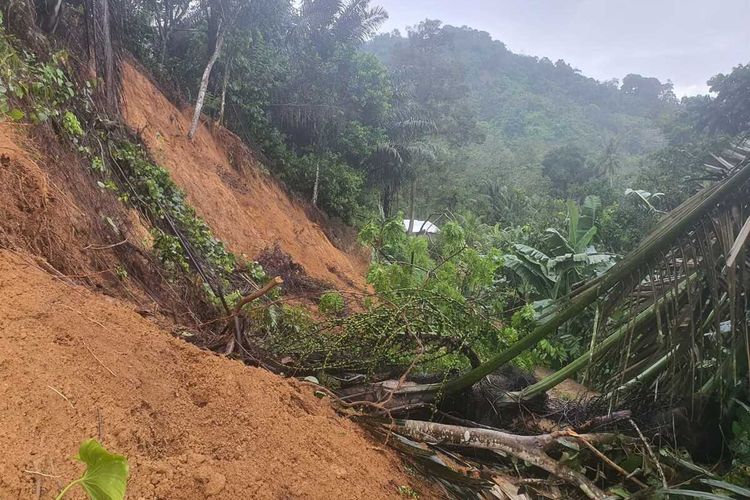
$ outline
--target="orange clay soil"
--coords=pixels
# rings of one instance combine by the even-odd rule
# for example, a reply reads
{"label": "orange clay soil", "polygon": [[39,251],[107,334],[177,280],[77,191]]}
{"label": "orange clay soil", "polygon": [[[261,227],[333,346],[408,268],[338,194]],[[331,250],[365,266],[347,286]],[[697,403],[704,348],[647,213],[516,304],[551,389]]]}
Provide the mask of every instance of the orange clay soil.
{"label": "orange clay soil", "polygon": [[202,124],[192,142],[186,138],[192,109],[179,110],[141,73],[129,63],[123,63],[123,113],[128,124],[140,133],[156,161],[168,169],[173,179],[186,193],[190,202],[211,227],[215,235],[224,241],[232,251],[254,258],[264,249],[277,244],[313,277],[333,284],[343,290],[363,290],[367,263],[360,257],[346,254],[332,244],[318,225],[310,221],[301,203],[294,201],[277,182],[261,170],[257,161],[237,137],[218,126],[210,130]]}
{"label": "orange clay soil", "polygon": [[[310,388],[202,351],[160,330],[124,303],[64,282],[40,270],[29,257],[0,250],[0,494],[0,498],[53,498],[66,482],[80,476],[84,467],[71,459],[84,439],[96,437],[110,450],[127,455],[131,468],[128,499],[275,498],[399,498],[398,487],[410,483],[394,453],[367,438],[356,425],[335,415],[326,402],[314,397]],[[425,496],[431,496],[430,490],[411,484]],[[79,490],[70,498],[84,498]]]}

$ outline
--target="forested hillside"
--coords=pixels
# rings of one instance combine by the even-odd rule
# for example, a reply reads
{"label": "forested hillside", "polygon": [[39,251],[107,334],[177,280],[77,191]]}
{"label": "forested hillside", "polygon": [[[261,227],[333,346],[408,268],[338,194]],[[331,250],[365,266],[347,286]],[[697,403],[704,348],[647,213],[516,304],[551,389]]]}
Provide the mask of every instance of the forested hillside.
{"label": "forested hillside", "polygon": [[[345,222],[361,224],[380,211],[387,215],[411,211],[411,192],[416,193],[415,213],[422,217],[447,210],[479,214],[486,223],[503,222],[493,210],[497,190],[519,191],[547,203],[551,197],[564,198],[569,194],[554,191],[556,181],[571,175],[610,184],[633,176],[646,156],[666,144],[661,127],[679,107],[670,83],[630,73],[621,81],[599,82],[580,73],[565,62],[514,54],[486,33],[464,27],[443,26],[439,21],[424,21],[403,36],[395,33],[374,36],[388,13],[366,2],[304,2],[299,10],[280,0],[263,0],[239,9],[226,31],[220,56],[207,83],[204,110],[266,154],[268,168],[303,196]],[[127,46],[179,97],[194,101],[205,65],[218,38],[212,25],[211,9],[185,2],[164,11],[146,6],[128,12]],[[580,185],[574,195],[581,198],[592,190]],[[146,23],[151,17],[160,21],[155,27]]]}
{"label": "forested hillside", "polygon": [[[528,194],[546,196],[559,178],[567,176],[563,166],[544,165],[545,156],[558,147],[572,146],[581,167],[589,166],[594,175],[619,182],[634,175],[644,157],[665,145],[665,137],[659,125],[675,112],[678,104],[670,83],[661,83],[657,79],[629,73],[620,81],[600,82],[585,76],[564,61],[514,54],[500,41],[492,39],[488,33],[465,27],[444,26],[438,21],[425,21],[402,35],[398,32],[377,36],[365,48],[376,55],[389,69],[400,86],[404,85],[443,123],[447,114],[456,129],[443,144],[444,154],[435,165],[426,165],[419,182],[422,206],[430,210],[459,209],[482,210],[476,200],[491,193],[488,183],[519,189]],[[488,212],[487,222],[496,222]],[[449,184],[442,182],[446,177],[452,179]]]}

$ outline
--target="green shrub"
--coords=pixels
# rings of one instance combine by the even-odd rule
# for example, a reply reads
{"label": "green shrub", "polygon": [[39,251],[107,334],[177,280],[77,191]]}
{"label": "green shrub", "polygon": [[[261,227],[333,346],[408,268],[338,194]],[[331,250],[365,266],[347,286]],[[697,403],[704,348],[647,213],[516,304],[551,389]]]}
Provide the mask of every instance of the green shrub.
{"label": "green shrub", "polygon": [[320,312],[327,316],[337,316],[343,313],[345,306],[344,300],[341,294],[337,292],[325,292],[320,298],[318,306]]}
{"label": "green shrub", "polygon": [[83,136],[84,132],[78,119],[75,114],[67,110],[63,115],[62,122],[63,127],[66,132],[74,138],[78,138]]}

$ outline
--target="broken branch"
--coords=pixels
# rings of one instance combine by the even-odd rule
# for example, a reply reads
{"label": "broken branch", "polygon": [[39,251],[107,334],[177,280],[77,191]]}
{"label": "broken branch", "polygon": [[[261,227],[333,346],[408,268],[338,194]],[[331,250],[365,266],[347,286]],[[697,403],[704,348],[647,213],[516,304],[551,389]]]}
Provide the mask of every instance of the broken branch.
{"label": "broken branch", "polygon": [[282,284],[283,284],[283,280],[280,276],[276,276],[271,280],[266,283],[262,288],[256,291],[249,294],[241,299],[238,303],[233,312],[233,316],[238,315],[243,307],[247,304],[265,295],[269,292],[274,288]]}
{"label": "broken branch", "polygon": [[[537,436],[523,436],[485,429],[478,429],[413,420],[399,420],[385,427],[392,431],[410,438],[420,440],[427,439],[437,444],[444,444],[485,449],[514,456],[540,468],[561,479],[578,487],[587,497],[598,500],[607,498],[606,494],[585,476],[556,461],[544,453],[544,449],[563,437],[576,435],[570,431],[560,431]],[[589,435],[588,438],[600,441],[601,437],[597,435]]]}

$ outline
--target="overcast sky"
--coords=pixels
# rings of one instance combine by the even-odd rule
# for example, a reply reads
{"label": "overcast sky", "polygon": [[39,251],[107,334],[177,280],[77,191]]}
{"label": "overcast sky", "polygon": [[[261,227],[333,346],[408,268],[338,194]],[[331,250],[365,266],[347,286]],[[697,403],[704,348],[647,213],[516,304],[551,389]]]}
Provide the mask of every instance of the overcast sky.
{"label": "overcast sky", "polygon": [[655,76],[663,81],[671,78],[678,96],[707,92],[705,82],[713,75],[730,71],[735,65],[750,63],[750,0],[372,0],[371,4],[384,6],[391,16],[381,31],[401,30],[427,18],[458,26],[465,25],[488,32],[514,52],[542,57],[546,56],[555,61],[561,57],[588,76],[603,80],[622,77],[629,73],[639,73],[645,76]]}

